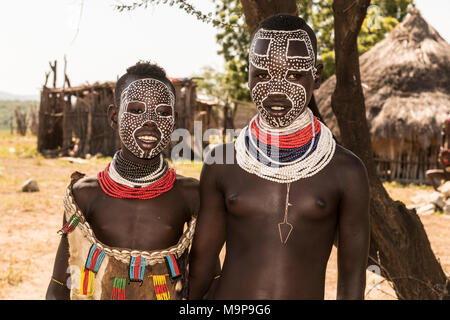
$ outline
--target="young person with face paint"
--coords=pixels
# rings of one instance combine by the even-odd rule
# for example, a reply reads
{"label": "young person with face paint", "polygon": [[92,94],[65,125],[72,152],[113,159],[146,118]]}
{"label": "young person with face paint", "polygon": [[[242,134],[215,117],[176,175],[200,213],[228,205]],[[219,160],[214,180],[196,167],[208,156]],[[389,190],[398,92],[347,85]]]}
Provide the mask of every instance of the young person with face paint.
{"label": "young person with face paint", "polygon": [[[121,147],[106,168],[93,177],[87,177],[77,172],[73,174],[64,199],[64,226],[59,232],[62,236],[55,262],[53,274],[47,293],[47,299],[179,299],[187,297],[187,281],[186,273],[188,251],[194,230],[199,201],[197,180],[176,175],[161,153],[169,144],[175,121],[175,90],[162,69],[156,65],[144,62],[140,62],[130,68],[118,81],[115,88],[115,104],[108,108],[108,117],[112,127],[119,132]],[[189,224],[183,233],[184,223]]]}
{"label": "young person with face paint", "polygon": [[[201,299],[212,282],[217,286],[214,299],[323,299],[327,263],[335,238],[338,249],[338,299],[363,299],[369,240],[369,196],[367,175],[363,163],[351,152],[336,144],[330,131],[314,114],[308,106],[314,89],[319,87],[323,66],[316,63],[316,38],[310,27],[299,16],[279,15],[264,20],[252,36],[249,59],[249,88],[258,113],[242,131],[233,146],[216,146],[203,168],[200,181],[201,203],[197,227],[190,258],[190,299]],[[215,277],[214,262],[226,240],[226,253],[221,276]],[[235,162],[227,164],[234,146]],[[225,164],[211,163],[219,157]]]}

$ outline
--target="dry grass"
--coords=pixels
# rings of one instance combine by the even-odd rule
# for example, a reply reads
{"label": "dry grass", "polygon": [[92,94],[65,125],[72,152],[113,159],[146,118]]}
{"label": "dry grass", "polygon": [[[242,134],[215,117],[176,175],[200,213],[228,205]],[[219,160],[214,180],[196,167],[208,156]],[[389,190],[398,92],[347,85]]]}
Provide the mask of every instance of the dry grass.
{"label": "dry grass", "polygon": [[[92,175],[103,169],[110,158],[92,159],[83,163],[72,163],[66,159],[45,159],[36,152],[36,138],[30,137],[0,136],[0,217],[2,221],[0,227],[0,299],[43,299],[51,276],[55,254],[60,239],[56,232],[62,222],[62,197],[71,173],[76,170]],[[424,224],[434,251],[439,258],[447,273],[450,273],[450,254],[447,249],[450,243],[450,216],[440,215],[432,215],[421,218]],[[403,186],[390,183],[385,186],[393,198],[408,202],[411,197],[420,192],[432,192],[430,187]],[[336,299],[336,252],[334,248],[327,268],[326,291],[326,299]],[[178,173],[198,178],[201,170],[201,163],[174,163]],[[392,291],[386,282],[379,287],[371,291],[367,299],[384,299],[395,298]],[[34,193],[20,193],[21,183],[32,177],[39,182],[40,192]],[[380,280],[368,273],[368,285]]]}

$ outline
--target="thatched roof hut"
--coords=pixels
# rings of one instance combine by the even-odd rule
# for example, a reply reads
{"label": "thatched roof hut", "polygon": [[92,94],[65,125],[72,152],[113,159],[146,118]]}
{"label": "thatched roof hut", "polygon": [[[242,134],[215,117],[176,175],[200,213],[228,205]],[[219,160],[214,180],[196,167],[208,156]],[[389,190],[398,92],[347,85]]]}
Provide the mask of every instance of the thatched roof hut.
{"label": "thatched roof hut", "polygon": [[[360,57],[361,79],[365,97],[366,112],[374,151],[380,175],[393,179],[406,182],[425,182],[425,170],[436,167],[440,143],[440,130],[445,118],[450,115],[450,46],[422,17],[417,9],[412,8],[406,18],[384,39]],[[331,96],[335,87],[336,79],[334,75],[326,81],[316,93],[315,97],[320,111],[325,121],[339,140],[339,129],[331,107]]]}

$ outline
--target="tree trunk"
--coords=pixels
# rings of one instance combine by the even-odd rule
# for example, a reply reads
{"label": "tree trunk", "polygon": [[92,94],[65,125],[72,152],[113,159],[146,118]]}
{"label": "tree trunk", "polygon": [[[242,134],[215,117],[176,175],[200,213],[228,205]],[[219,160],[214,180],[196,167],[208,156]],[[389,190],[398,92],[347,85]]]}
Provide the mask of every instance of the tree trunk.
{"label": "tree trunk", "polygon": [[10,119],[10,134],[13,135],[14,133],[14,125],[13,116],[11,116]]}
{"label": "tree trunk", "polygon": [[370,212],[371,216],[371,243],[369,264],[380,264],[383,276],[392,281],[399,299],[432,299],[449,298],[449,293],[450,286],[447,278],[433,252],[421,221],[414,210],[407,210],[404,204],[398,201],[393,201],[387,193],[377,175],[371,147],[370,138],[365,112],[365,106],[363,92],[361,86],[359,66],[359,56],[357,46],[357,37],[371,0],[334,0],[333,6],[335,25],[336,88],[332,96],[331,104],[339,125],[343,145],[359,156],[365,164],[369,175],[371,198]]}
{"label": "tree trunk", "polygon": [[227,99],[223,108],[223,130],[222,134],[224,143],[228,141],[226,141],[227,135],[226,137],[227,129],[234,129],[234,123],[233,112],[230,106],[230,102],[228,98]]}
{"label": "tree trunk", "polygon": [[27,135],[26,134],[27,128],[27,114],[19,109],[20,108],[16,107],[15,112],[16,123],[17,129],[17,133],[18,133],[23,136]]}
{"label": "tree trunk", "polygon": [[247,26],[250,34],[252,34],[260,22],[271,15],[283,13],[297,15],[297,6],[295,0],[241,0]]}
{"label": "tree trunk", "polygon": [[33,106],[31,110],[30,111],[30,120],[31,118],[30,130],[31,134],[37,136],[38,134],[38,110],[37,106]]}

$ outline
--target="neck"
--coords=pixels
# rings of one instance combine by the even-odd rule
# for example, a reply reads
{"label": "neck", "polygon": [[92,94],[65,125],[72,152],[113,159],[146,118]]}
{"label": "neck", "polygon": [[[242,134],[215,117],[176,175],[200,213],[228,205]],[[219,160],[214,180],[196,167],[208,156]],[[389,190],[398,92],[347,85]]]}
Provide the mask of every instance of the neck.
{"label": "neck", "polygon": [[110,168],[110,172],[112,176],[117,178],[116,173],[121,177],[117,179],[124,179],[129,182],[144,184],[158,179],[163,175],[164,175],[168,168],[167,163],[162,156],[162,153],[150,159],[140,159],[131,154],[128,150],[124,148],[123,151],[116,153],[112,162],[112,166]]}
{"label": "neck", "polygon": [[126,160],[130,161],[136,164],[136,165],[151,166],[155,165],[155,164],[159,163],[160,159],[160,153],[155,156],[151,158],[140,158],[136,156],[132,153],[126,148],[122,145],[121,149],[122,157]]}
{"label": "neck", "polygon": [[298,131],[311,124],[312,113],[309,108],[305,108],[305,110],[290,124],[288,126],[279,128],[271,126],[265,122],[263,118],[258,115],[258,119],[257,120],[261,128],[269,133],[276,133],[280,134]]}

